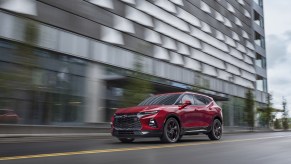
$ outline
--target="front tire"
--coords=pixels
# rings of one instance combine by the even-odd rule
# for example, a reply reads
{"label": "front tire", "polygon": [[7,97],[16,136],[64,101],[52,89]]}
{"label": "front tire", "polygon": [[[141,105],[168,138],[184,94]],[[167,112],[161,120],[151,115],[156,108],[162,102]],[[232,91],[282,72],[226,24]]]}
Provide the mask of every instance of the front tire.
{"label": "front tire", "polygon": [[117,138],[123,143],[130,143],[134,141],[136,139],[132,138]]}
{"label": "front tire", "polygon": [[222,135],[222,124],[220,120],[216,119],[213,121],[213,123],[211,129],[211,130],[208,134],[209,139],[212,140],[217,140],[221,139]]}
{"label": "front tire", "polygon": [[169,143],[174,143],[178,141],[180,137],[180,129],[178,121],[174,118],[169,118],[166,122],[163,129],[163,133],[160,139],[161,139],[162,142]]}

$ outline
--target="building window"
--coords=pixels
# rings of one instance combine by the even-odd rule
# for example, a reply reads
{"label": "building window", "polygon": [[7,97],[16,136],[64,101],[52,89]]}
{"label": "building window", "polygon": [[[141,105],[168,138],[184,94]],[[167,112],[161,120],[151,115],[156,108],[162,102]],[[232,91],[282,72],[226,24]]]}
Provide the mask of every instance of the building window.
{"label": "building window", "polygon": [[262,60],[261,59],[257,59],[256,62],[256,64],[257,66],[262,68]]}
{"label": "building window", "polygon": [[258,54],[257,53],[256,62],[256,66],[257,66],[261,68],[266,69],[266,59],[260,55]]}
{"label": "building window", "polygon": [[259,46],[263,48],[265,48],[265,38],[261,35],[259,33],[255,32],[255,43]]}
{"label": "building window", "polygon": [[70,33],[61,31],[59,34],[60,35],[60,39],[59,50],[65,53],[77,55],[83,57],[87,57],[88,55],[89,41],[87,38],[83,37]]}
{"label": "building window", "polygon": [[260,14],[255,11],[254,12],[254,22],[261,27],[264,28],[264,20],[262,16]]}
{"label": "building window", "polygon": [[260,76],[257,76],[256,84],[257,86],[257,90],[265,92],[267,92],[267,79],[264,78]]}

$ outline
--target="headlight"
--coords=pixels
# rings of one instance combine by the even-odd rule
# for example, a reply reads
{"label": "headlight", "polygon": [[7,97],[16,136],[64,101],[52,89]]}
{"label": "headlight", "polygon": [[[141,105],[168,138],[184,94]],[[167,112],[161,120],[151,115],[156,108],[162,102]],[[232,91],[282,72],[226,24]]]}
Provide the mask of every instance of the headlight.
{"label": "headlight", "polygon": [[151,111],[141,112],[137,114],[137,117],[140,118],[144,116],[151,115],[155,114],[159,112],[158,110],[154,111]]}

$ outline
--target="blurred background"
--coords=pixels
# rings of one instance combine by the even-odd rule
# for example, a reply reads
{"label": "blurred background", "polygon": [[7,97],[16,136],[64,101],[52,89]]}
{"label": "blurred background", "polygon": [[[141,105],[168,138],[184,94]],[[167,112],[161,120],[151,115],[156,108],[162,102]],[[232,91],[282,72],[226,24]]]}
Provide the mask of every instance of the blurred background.
{"label": "blurred background", "polygon": [[262,0],[213,1],[209,0],[188,1],[176,0],[74,0],[66,1],[52,0],[0,0],[0,124],[75,126],[93,126],[99,123],[109,123],[111,117],[117,108],[136,105],[143,99],[153,94],[186,91],[193,91],[211,96],[223,108],[224,126],[251,127],[269,127],[275,117],[271,113],[284,111],[272,108],[272,96],[268,94],[264,23],[263,4]]}

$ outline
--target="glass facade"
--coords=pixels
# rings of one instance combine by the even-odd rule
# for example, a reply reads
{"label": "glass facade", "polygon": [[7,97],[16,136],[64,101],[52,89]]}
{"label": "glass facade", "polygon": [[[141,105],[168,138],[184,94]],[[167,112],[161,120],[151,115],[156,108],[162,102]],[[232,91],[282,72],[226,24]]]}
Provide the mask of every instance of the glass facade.
{"label": "glass facade", "polygon": [[[256,65],[264,69],[264,58],[257,58],[256,42],[264,48],[264,36],[259,32],[254,32],[253,21],[263,22],[263,15],[258,19],[250,15],[253,9],[250,1],[230,1],[226,2],[218,1],[211,2],[202,0],[196,1],[133,1],[129,4],[123,1],[71,1],[72,5],[67,5],[65,1],[36,1],[38,10],[33,20],[23,15],[0,9],[0,54],[1,86],[4,90],[0,94],[1,98],[0,108],[9,108],[16,111],[20,116],[20,123],[35,124],[58,124],[62,123],[75,124],[103,122],[109,121],[112,114],[116,109],[121,106],[126,84],[138,72],[146,76],[145,81],[150,81],[153,85],[156,93],[185,90],[194,90],[221,98],[231,97],[230,101],[222,104],[227,107],[225,115],[234,116],[235,120],[241,118],[241,105],[236,106],[232,104],[241,104],[239,99],[243,99],[248,88],[254,90],[267,91],[266,77],[261,77],[263,82],[256,80],[258,73]],[[82,6],[88,9],[88,14],[77,8],[71,8],[71,6]],[[135,69],[137,58],[142,66],[139,70]],[[240,122],[229,121],[229,125],[244,125]],[[266,101],[257,95],[256,101],[263,103]]]}
{"label": "glass facade", "polygon": [[21,117],[20,123],[43,124],[58,122],[83,122],[82,114],[84,111],[84,86],[86,79],[85,75],[87,63],[87,61],[53,52],[43,50],[31,47],[26,47],[27,49],[31,49],[31,51],[25,53],[22,44],[0,40],[0,49],[1,55],[0,64],[1,76],[0,74],[1,86],[1,91],[0,108],[5,108],[15,110]]}

